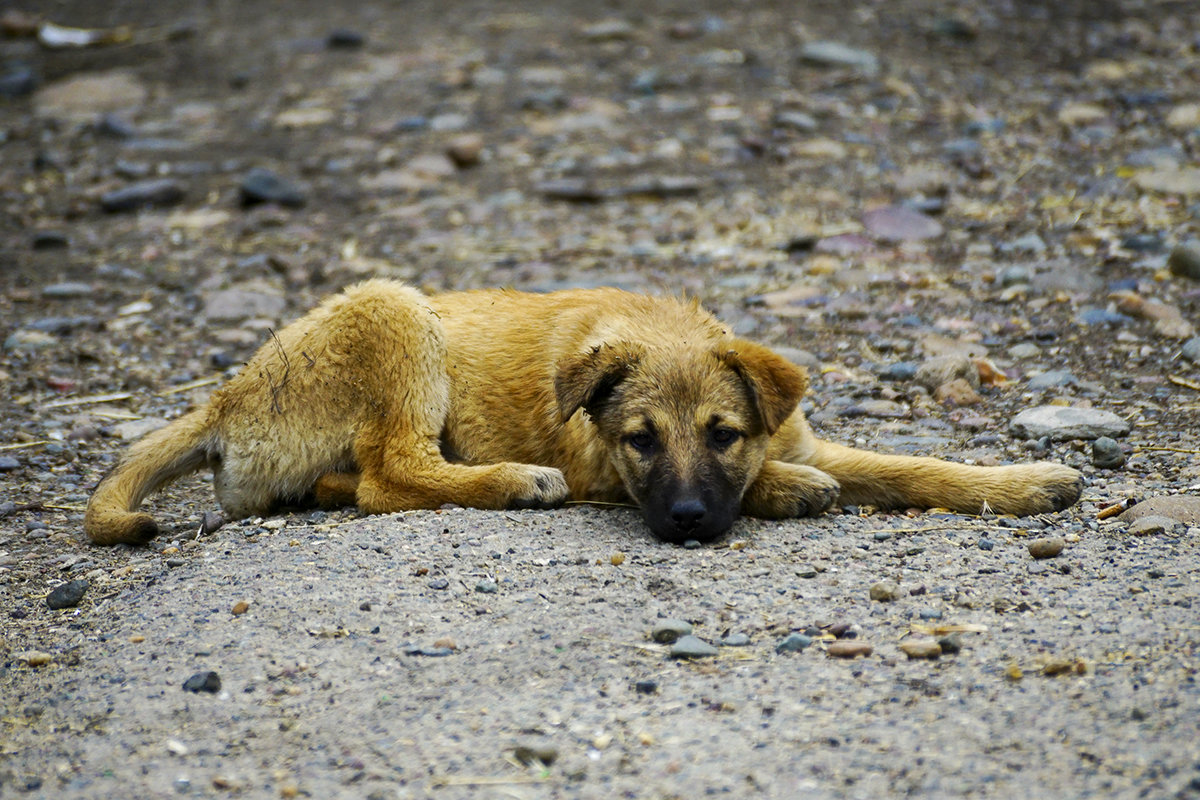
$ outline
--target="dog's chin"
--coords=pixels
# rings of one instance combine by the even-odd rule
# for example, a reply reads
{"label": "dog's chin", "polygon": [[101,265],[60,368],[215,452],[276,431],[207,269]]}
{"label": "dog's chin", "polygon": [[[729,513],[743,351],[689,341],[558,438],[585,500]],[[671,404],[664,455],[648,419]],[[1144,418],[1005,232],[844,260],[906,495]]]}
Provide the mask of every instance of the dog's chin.
{"label": "dog's chin", "polygon": [[733,523],[733,519],[724,520],[689,528],[680,528],[672,520],[652,519],[648,516],[644,519],[654,535],[660,540],[666,543],[680,545],[693,541],[703,543],[714,541],[728,533]]}

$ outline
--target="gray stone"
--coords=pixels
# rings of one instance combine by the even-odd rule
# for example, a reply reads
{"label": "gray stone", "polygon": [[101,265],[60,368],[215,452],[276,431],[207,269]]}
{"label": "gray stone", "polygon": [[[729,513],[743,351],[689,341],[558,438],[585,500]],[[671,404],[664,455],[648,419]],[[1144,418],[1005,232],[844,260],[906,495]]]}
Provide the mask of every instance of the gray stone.
{"label": "gray stone", "polygon": [[1049,370],[1029,378],[1027,384],[1029,389],[1040,390],[1070,386],[1076,382],[1076,378],[1069,370]]}
{"label": "gray stone", "polygon": [[851,47],[837,42],[827,41],[808,42],[800,48],[799,57],[803,62],[826,67],[849,67],[859,69],[868,74],[878,73],[880,65],[878,58],[871,52]]}
{"label": "gray stone", "polygon": [[899,599],[902,595],[899,585],[892,581],[883,581],[873,584],[870,588],[869,593],[870,599],[880,602],[891,602]]}
{"label": "gray stone", "polygon": [[244,176],[239,187],[242,203],[247,206],[262,203],[275,203],[283,206],[296,208],[304,205],[306,201],[305,193],[299,186],[271,171],[263,168],[253,168]]}
{"label": "gray stone", "polygon": [[66,299],[90,296],[94,290],[91,284],[80,282],[64,282],[47,285],[40,291],[43,297],[55,299]]}
{"label": "gray stone", "polygon": [[0,472],[6,472],[21,468],[21,462],[17,459],[11,456],[0,456]]}
{"label": "gray stone", "polygon": [[1015,239],[1011,242],[1000,245],[1001,252],[1017,252],[1037,254],[1041,254],[1045,252],[1047,248],[1045,241],[1036,233],[1031,233]]}
{"label": "gray stone", "polygon": [[1038,538],[1028,544],[1028,551],[1033,558],[1039,560],[1057,557],[1063,550],[1065,546],[1065,541],[1061,537]]}
{"label": "gray stone", "polygon": [[34,103],[38,115],[75,122],[88,122],[106,113],[136,109],[144,103],[149,94],[148,90],[132,70],[119,69],[106,72],[87,72],[46,85],[35,94]]}
{"label": "gray stone", "polygon": [[664,643],[672,643],[684,636],[690,635],[692,631],[692,625],[684,620],[672,619],[665,619],[657,621],[651,631],[651,637],[655,642]]}
{"label": "gray stone", "polygon": [[1200,280],[1200,240],[1194,239],[1178,244],[1171,252],[1168,258],[1167,266],[1172,274],[1194,280]]}
{"label": "gray stone", "polygon": [[805,113],[797,111],[781,111],[775,115],[775,124],[781,127],[788,128],[805,132],[812,132],[816,130],[818,126],[817,121],[811,116]]}
{"label": "gray stone", "polygon": [[163,418],[149,417],[136,420],[132,420],[115,425],[114,430],[120,439],[127,442],[136,440],[151,432],[166,426],[169,422]]}
{"label": "gray stone", "polygon": [[1010,423],[1010,432],[1019,438],[1036,439],[1047,437],[1054,441],[1077,440],[1092,440],[1104,436],[1116,438],[1128,434],[1131,429],[1129,422],[1113,413],[1101,410],[1059,406],[1039,406],[1020,412]]}
{"label": "gray stone", "polygon": [[1117,519],[1128,524],[1147,516],[1157,515],[1169,518],[1190,526],[1200,526],[1200,496],[1192,495],[1166,495],[1149,498],[1138,503],[1121,514]]}
{"label": "gray stone", "polygon": [[1139,172],[1134,175],[1133,180],[1134,184],[1145,191],[1167,194],[1194,195],[1200,194],[1200,167],[1174,168],[1154,169]]}
{"label": "gray stone", "polygon": [[221,682],[218,673],[211,671],[195,673],[187,679],[181,687],[186,691],[197,693],[201,692],[212,693],[220,692]]}
{"label": "gray stone", "polygon": [[177,181],[163,178],[136,182],[127,186],[104,193],[100,198],[100,206],[104,211],[112,213],[131,211],[146,207],[159,207],[177,204],[184,198],[185,192],[183,185]]}
{"label": "gray stone", "polygon": [[1166,534],[1177,534],[1182,532],[1184,528],[1183,524],[1177,520],[1161,515],[1151,514],[1139,518],[1128,526],[1128,533],[1137,536],[1144,536]]}
{"label": "gray stone", "polygon": [[775,649],[777,653],[792,652],[799,652],[813,643],[813,638],[801,633],[793,632],[778,642]]}
{"label": "gray stone", "polygon": [[733,633],[720,640],[720,645],[727,647],[741,647],[748,646],[752,643],[750,637],[744,633]]}
{"label": "gray stone", "polygon": [[80,603],[90,585],[87,580],[77,579],[59,585],[49,593],[46,599],[48,607],[55,610],[75,607]]}
{"label": "gray stone", "polygon": [[690,634],[679,637],[671,646],[670,653],[671,658],[681,658],[685,659],[711,657],[716,656],[719,652],[716,647]]}
{"label": "gray stone", "polygon": [[1200,364],[1200,337],[1189,339],[1182,347],[1181,354],[1185,358],[1196,364]]}
{"label": "gray stone", "polygon": [[49,349],[57,346],[59,342],[57,338],[49,334],[33,330],[17,330],[5,339],[4,348],[12,352],[36,352]]}
{"label": "gray stone", "polygon": [[921,212],[905,206],[886,206],[868,211],[863,216],[863,222],[868,232],[880,239],[891,242],[916,241],[942,236],[944,229],[940,222]]}
{"label": "gray stone", "polygon": [[1105,308],[1082,308],[1077,318],[1083,325],[1102,325],[1117,326],[1130,322],[1131,317]]}
{"label": "gray stone", "polygon": [[1008,287],[1010,286],[1029,283],[1031,278],[1031,273],[1027,267],[1019,265],[1014,265],[1004,269],[1000,275],[999,282],[1002,287]]}
{"label": "gray stone", "polygon": [[1041,354],[1041,349],[1036,344],[1025,342],[1027,343],[1019,343],[1009,348],[1007,352],[1009,356],[1015,359],[1021,359],[1034,358]]}
{"label": "gray stone", "polygon": [[932,392],[938,387],[944,384],[957,379],[965,379],[973,388],[977,388],[981,385],[978,370],[970,359],[964,356],[955,356],[951,355],[932,358],[925,361],[918,366],[914,378],[916,382]]}
{"label": "gray stone", "polygon": [[239,321],[254,317],[276,318],[286,309],[286,299],[280,294],[273,294],[264,292],[235,289],[216,291],[207,298],[203,314],[208,321]]}
{"label": "gray stone", "polygon": [[1103,469],[1117,469],[1124,465],[1127,457],[1120,445],[1113,439],[1109,437],[1099,437],[1092,443],[1092,466]]}

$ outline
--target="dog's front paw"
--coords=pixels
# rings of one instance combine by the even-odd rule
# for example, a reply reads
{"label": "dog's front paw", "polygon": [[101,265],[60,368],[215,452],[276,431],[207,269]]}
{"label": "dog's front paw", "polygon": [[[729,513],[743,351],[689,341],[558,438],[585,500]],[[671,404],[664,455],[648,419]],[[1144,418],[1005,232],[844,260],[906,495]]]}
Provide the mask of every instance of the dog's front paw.
{"label": "dog's front paw", "polygon": [[1028,514],[1045,513],[1062,510],[1075,504],[1081,496],[1083,484],[1083,474],[1074,469],[1060,464],[1041,462],[1029,466],[1033,485],[1027,499],[1029,507]]}
{"label": "dog's front paw", "polygon": [[772,519],[780,519],[819,515],[835,504],[840,492],[840,486],[832,476],[813,467],[769,460],[751,484],[743,498],[741,511],[748,516]]}
{"label": "dog's front paw", "polygon": [[569,493],[565,478],[560,469],[520,464],[514,466],[516,474],[515,478],[520,485],[514,492],[509,507],[516,509],[546,509],[561,506],[567,498]]}

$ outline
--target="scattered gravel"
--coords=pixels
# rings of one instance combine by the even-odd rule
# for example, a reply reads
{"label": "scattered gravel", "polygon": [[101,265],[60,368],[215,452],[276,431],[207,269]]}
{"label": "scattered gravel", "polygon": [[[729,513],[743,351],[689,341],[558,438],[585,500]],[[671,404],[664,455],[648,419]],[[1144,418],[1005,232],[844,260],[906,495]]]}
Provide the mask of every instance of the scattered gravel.
{"label": "scattered gravel", "polygon": [[[0,619],[0,695],[6,698],[0,795],[26,797],[196,796],[405,798],[755,796],[1191,797],[1197,757],[1179,738],[1194,727],[1200,418],[1200,302],[1194,270],[1200,171],[1195,159],[1197,48],[1186,2],[1026,8],[964,3],[686,5],[661,13],[568,1],[553,8],[407,4],[234,4],[203,14],[176,0],[137,7],[66,0],[47,19],[10,9],[0,16],[0,343]],[[847,444],[996,465],[1046,459],[1082,470],[1085,493],[1075,508],[1026,520],[859,507],[792,522],[741,521],[726,540],[680,548],[653,542],[635,511],[588,507],[497,513],[452,508],[383,517],[285,508],[269,520],[220,520],[208,475],[182,481],[147,504],[165,532],[147,547],[90,548],[80,533],[85,502],[128,441],[199,404],[277,329],[334,290],[370,276],[392,276],[427,288],[615,286],[696,296],[738,333],[776,347],[809,370],[813,392],[803,400],[819,435]],[[720,653],[676,660],[648,633],[666,619],[685,620]],[[119,41],[51,49],[56,26],[112,33]],[[89,584],[79,604],[52,610],[49,595],[74,580]],[[219,670],[215,694],[179,691],[196,670]],[[1062,540],[1057,559],[1031,559],[1030,540]],[[885,578],[897,588],[890,602],[873,601],[867,588]],[[1046,426],[1027,428],[1021,414],[1039,405]],[[939,646],[937,662],[904,648]]]}

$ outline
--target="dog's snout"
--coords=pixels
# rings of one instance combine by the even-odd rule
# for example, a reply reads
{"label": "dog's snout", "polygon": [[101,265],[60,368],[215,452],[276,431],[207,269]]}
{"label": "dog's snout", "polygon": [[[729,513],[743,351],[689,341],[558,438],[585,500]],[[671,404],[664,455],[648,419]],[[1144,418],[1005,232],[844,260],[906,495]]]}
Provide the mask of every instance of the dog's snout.
{"label": "dog's snout", "polygon": [[688,498],[675,501],[670,508],[670,517],[678,529],[685,532],[693,530],[698,527],[703,520],[707,512],[705,504],[699,498]]}

